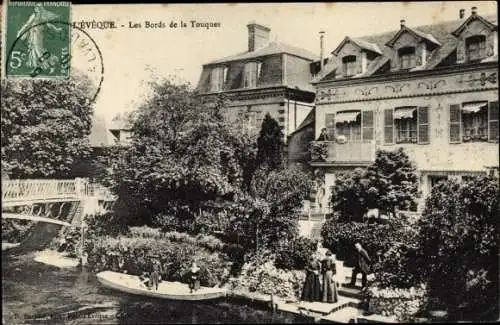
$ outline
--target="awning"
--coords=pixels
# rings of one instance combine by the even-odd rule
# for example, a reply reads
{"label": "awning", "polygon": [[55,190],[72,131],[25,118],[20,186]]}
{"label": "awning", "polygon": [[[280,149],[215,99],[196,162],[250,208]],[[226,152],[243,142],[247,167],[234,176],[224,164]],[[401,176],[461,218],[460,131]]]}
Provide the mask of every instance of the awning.
{"label": "awning", "polygon": [[488,102],[484,101],[486,102],[482,102],[464,103],[462,106],[462,112],[465,113],[476,113],[482,108],[486,106]]}
{"label": "awning", "polygon": [[351,111],[347,112],[340,112],[336,114],[335,118],[335,122],[337,123],[352,122],[356,121],[356,120],[358,116],[362,112],[358,111]]}
{"label": "awning", "polygon": [[413,114],[416,109],[415,107],[410,107],[406,108],[401,108],[395,109],[394,114],[394,119],[411,118],[413,117]]}

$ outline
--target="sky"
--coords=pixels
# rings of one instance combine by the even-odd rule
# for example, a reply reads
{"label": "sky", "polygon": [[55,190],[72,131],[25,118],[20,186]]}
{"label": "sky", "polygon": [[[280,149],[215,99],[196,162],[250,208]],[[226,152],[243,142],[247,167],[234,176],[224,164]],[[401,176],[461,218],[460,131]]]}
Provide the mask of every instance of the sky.
{"label": "sky", "polygon": [[[246,51],[247,47],[247,22],[254,21],[271,28],[270,40],[276,40],[309,50],[319,55],[319,31],[325,31],[325,53],[331,53],[346,35],[356,37],[380,33],[399,29],[400,20],[405,19],[408,27],[458,19],[459,9],[465,9],[467,18],[472,7],[477,6],[479,15],[497,14],[497,4],[493,1],[458,1],[424,2],[305,3],[267,4],[174,4],[72,5],[72,21],[115,21],[119,29],[92,29],[87,31],[99,47],[102,54],[104,67],[104,79],[95,103],[95,113],[109,121],[117,114],[134,109],[143,99],[147,90],[144,81],[151,79],[151,73],[145,68],[149,65],[161,75],[173,75],[178,80],[189,81],[195,88],[201,73],[202,65],[216,59]],[[145,21],[170,23],[183,21],[189,24],[187,28],[145,28]],[[191,28],[190,20],[221,23],[219,28]],[[142,28],[129,28],[129,22],[142,24]]]}

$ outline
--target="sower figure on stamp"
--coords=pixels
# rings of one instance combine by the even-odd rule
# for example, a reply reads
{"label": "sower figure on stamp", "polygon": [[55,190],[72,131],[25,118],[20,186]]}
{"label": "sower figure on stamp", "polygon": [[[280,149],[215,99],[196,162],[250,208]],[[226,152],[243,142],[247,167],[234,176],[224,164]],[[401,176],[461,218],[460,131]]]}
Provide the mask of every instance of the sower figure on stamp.
{"label": "sower figure on stamp", "polygon": [[365,288],[367,284],[367,275],[370,271],[371,260],[367,252],[363,248],[359,242],[355,244],[355,246],[357,253],[357,259],[355,268],[353,269],[350,284],[351,286],[355,286],[356,278],[358,273],[362,273],[362,287]]}
{"label": "sower figure on stamp", "polygon": [[63,29],[50,23],[59,17],[57,15],[43,8],[42,4],[39,3],[34,6],[34,12],[20,29],[17,34],[17,37],[26,42],[28,48],[26,65],[30,68],[35,68],[40,67],[45,70],[49,69],[53,70],[54,62],[59,59],[52,53],[48,53],[44,45],[44,33],[47,27],[59,32]]}

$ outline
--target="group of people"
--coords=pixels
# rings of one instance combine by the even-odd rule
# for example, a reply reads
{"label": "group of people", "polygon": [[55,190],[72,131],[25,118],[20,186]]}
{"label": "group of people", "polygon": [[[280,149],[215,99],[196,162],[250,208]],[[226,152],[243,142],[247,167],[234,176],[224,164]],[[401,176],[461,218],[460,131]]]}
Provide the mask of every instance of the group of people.
{"label": "group of people", "polygon": [[[166,279],[166,273],[168,264],[163,265],[161,264],[159,255],[154,255],[150,258],[147,269],[140,277],[143,284],[150,290],[154,289],[158,292],[159,284],[162,280],[162,274]],[[188,279],[188,284],[190,289],[190,293],[195,292],[200,289],[200,279],[199,277],[200,269],[196,263],[197,262],[193,262],[189,270]]]}
{"label": "group of people", "polygon": [[[335,278],[336,273],[336,263],[331,251],[327,249],[325,258],[320,261],[317,257],[311,256],[306,267],[306,278],[302,292],[301,298],[302,300],[311,302],[316,301],[327,303],[338,303],[337,282]],[[367,252],[363,248],[360,243],[356,243],[355,247],[357,254],[356,264],[352,272],[351,281],[350,285],[354,286],[356,281],[357,274],[362,273],[362,286],[366,288],[367,282],[367,275],[370,271],[371,260],[369,257]]]}

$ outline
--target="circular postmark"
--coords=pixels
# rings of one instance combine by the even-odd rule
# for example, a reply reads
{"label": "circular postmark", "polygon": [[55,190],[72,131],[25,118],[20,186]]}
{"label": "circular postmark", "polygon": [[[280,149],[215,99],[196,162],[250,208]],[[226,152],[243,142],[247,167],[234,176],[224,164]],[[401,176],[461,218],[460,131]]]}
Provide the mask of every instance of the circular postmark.
{"label": "circular postmark", "polygon": [[[104,78],[104,65],[101,51],[94,39],[84,30],[64,21],[47,21],[32,26],[17,36],[8,52],[6,62],[6,69],[23,68],[25,73],[16,75],[6,73],[7,77],[24,77],[58,79],[67,79],[71,77],[83,82],[89,89],[90,102],[94,102],[100,91]],[[44,46],[43,41],[53,46]],[[77,79],[88,79],[86,81]]]}

